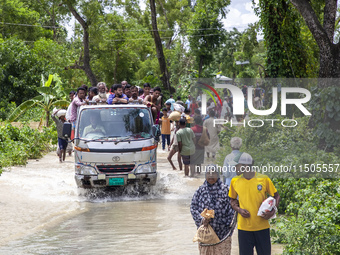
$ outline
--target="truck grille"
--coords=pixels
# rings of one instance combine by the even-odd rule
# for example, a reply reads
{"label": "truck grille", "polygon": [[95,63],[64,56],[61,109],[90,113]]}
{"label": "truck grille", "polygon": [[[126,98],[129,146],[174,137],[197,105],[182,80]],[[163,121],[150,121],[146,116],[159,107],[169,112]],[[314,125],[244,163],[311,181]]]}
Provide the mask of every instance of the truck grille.
{"label": "truck grille", "polygon": [[134,169],[135,165],[134,164],[131,164],[127,165],[97,165],[97,168],[100,172],[109,173],[128,172],[132,171]]}

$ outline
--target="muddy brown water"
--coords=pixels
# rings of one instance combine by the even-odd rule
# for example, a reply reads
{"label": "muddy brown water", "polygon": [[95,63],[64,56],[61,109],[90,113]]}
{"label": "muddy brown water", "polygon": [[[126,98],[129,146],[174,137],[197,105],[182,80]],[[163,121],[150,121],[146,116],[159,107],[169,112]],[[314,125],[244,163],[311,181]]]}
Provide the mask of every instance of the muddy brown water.
{"label": "muddy brown water", "polygon": [[[124,254],[198,254],[197,244],[191,241],[197,230],[190,214],[190,204],[193,193],[203,182],[203,176],[199,178],[183,178],[183,171],[173,171],[166,160],[167,153],[159,150],[158,157],[158,164],[159,178],[156,186],[148,194],[137,194],[133,192],[126,192],[118,196],[112,192],[97,193],[85,196],[83,191],[76,188],[74,177],[74,164],[73,157],[67,157],[65,162],[60,164],[55,153],[50,153],[39,160],[30,160],[26,166],[11,168],[4,172],[0,178],[0,209],[1,213],[0,224],[0,254]],[[237,231],[234,232],[232,254],[238,254],[237,237]],[[273,245],[273,254],[281,253],[281,247]]]}

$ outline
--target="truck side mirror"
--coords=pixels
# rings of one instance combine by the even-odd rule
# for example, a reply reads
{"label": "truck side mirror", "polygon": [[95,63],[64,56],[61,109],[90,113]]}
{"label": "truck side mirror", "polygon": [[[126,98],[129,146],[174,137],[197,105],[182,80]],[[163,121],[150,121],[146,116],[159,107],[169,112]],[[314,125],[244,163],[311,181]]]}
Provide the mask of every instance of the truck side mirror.
{"label": "truck side mirror", "polygon": [[65,122],[63,125],[63,131],[62,133],[63,137],[68,138],[72,137],[71,136],[72,126],[72,124],[68,122]]}
{"label": "truck side mirror", "polygon": [[154,137],[155,141],[159,142],[160,138],[159,138],[161,134],[160,131],[159,125],[157,124],[155,125],[153,125],[151,130],[152,132],[152,136]]}

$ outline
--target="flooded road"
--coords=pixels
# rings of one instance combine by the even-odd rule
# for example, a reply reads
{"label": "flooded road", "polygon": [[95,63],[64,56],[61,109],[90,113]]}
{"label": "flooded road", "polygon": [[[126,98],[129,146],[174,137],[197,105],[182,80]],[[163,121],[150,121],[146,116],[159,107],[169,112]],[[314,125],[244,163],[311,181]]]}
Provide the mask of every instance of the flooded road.
{"label": "flooded road", "polygon": [[[197,244],[192,242],[196,229],[190,213],[190,204],[193,193],[203,182],[204,178],[184,178],[184,171],[173,171],[166,160],[167,153],[159,150],[158,159],[158,166],[159,178],[157,184],[149,194],[124,194],[118,197],[112,193],[103,193],[90,196],[85,196],[76,186],[74,179],[74,168],[73,157],[67,157],[65,163],[60,164],[55,153],[50,153],[38,161],[30,160],[26,167],[14,167],[3,173],[0,179],[0,208],[1,212],[0,225],[0,254],[129,254],[198,254]],[[232,254],[238,254],[236,230],[233,239]]]}

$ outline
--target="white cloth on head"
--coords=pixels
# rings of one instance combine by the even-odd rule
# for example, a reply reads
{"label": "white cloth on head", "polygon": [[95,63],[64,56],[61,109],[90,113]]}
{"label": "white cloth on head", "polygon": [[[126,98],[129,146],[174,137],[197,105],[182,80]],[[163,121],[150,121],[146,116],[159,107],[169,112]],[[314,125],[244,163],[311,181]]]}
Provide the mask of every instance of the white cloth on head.
{"label": "white cloth on head", "polygon": [[228,112],[228,111],[230,112],[231,110],[229,106],[227,101],[225,100],[224,99],[221,113],[221,118],[224,118],[225,116]]}
{"label": "white cloth on head", "polygon": [[57,117],[65,116],[67,112],[66,110],[62,109],[63,110],[59,110],[56,114]]}
{"label": "white cloth on head", "polygon": [[175,103],[173,103],[174,109],[176,111],[183,113],[185,109],[182,105]]}
{"label": "white cloth on head", "polygon": [[218,134],[220,130],[220,128],[219,126],[215,126],[214,128],[214,119],[212,116],[204,121],[203,126],[207,128],[210,136],[210,141],[209,145],[205,147],[207,153],[212,153],[214,156],[219,149],[220,148]]}

